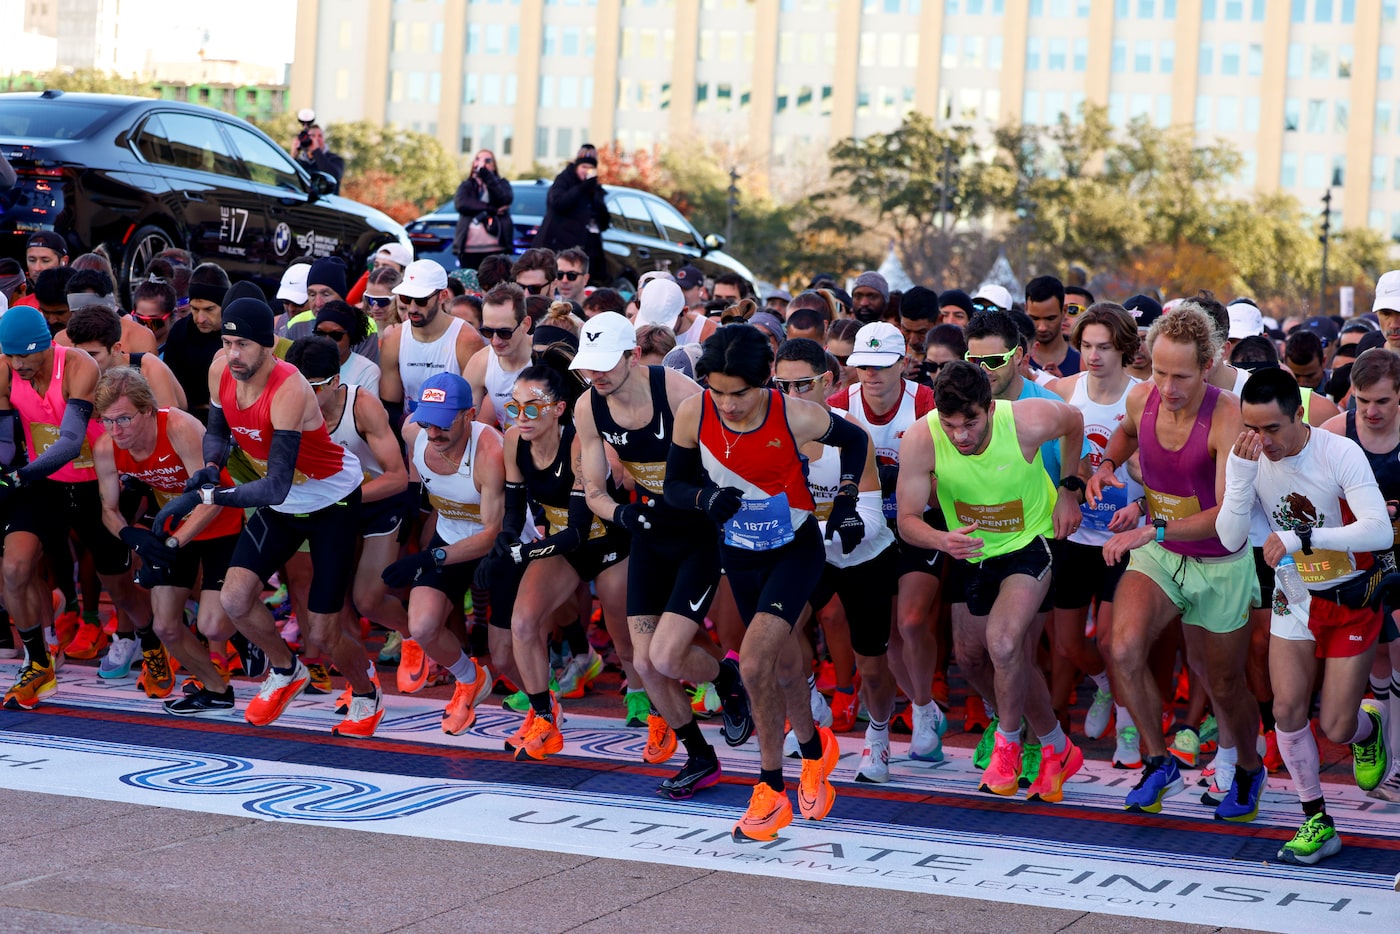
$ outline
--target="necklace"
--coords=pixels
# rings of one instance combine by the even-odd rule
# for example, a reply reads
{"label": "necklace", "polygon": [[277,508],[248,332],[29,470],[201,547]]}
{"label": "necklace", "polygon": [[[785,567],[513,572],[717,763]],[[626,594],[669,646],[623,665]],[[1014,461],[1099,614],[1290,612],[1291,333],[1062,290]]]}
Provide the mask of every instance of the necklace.
{"label": "necklace", "polygon": [[730,457],[733,447],[737,445],[744,436],[744,433],[739,433],[731,443],[724,429],[724,425],[721,418],[718,423],[725,450],[724,457],[727,462]]}

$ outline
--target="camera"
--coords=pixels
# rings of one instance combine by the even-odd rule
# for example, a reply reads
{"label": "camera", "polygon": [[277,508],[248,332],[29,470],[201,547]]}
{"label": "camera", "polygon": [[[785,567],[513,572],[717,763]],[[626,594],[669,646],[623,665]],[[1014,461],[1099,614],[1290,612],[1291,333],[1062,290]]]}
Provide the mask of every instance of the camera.
{"label": "camera", "polygon": [[297,145],[299,154],[310,148],[312,144],[310,130],[316,121],[315,111],[309,108],[303,108],[297,114],[297,119],[302,124],[302,128],[297,137]]}

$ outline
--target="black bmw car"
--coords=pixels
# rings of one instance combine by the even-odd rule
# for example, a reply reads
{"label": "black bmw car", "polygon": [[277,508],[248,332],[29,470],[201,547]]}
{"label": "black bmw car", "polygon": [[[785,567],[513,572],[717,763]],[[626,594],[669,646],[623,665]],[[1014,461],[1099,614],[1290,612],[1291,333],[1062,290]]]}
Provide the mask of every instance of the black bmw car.
{"label": "black bmw car", "polygon": [[403,227],[378,210],[334,194],[337,182],[327,174],[309,173],[266,135],[238,117],[195,105],[152,99],[48,90],[40,93],[0,93],[0,150],[18,173],[16,187],[0,191],[0,255],[23,259],[25,240],[35,230],[55,230],[67,240],[70,256],[104,245],[125,291],[133,276],[140,276],[151,256],[171,246],[189,250],[198,262],[215,261],[235,279],[252,279],[272,295],[287,263],[299,255],[340,255],[353,271],[363,269],[368,256],[388,241],[411,246]]}

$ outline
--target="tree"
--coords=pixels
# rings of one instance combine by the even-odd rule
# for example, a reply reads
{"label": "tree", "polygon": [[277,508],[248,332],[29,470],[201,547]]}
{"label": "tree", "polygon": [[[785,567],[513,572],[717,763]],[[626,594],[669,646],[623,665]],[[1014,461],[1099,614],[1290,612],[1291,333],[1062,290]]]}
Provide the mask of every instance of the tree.
{"label": "tree", "polygon": [[52,88],[66,91],[128,95],[142,97],[159,97],[158,93],[151,82],[121,76],[114,73],[91,69],[71,70],[56,69],[46,72],[12,76],[4,79],[3,89],[9,91]]}

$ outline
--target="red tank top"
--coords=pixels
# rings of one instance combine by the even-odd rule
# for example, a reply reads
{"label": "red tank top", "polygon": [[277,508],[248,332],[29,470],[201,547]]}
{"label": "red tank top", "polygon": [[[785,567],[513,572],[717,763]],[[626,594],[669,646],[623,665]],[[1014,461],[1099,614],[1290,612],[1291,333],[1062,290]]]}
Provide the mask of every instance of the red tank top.
{"label": "red tank top", "polygon": [[703,462],[712,480],[721,486],[733,486],[743,490],[746,499],[787,493],[789,505],[795,511],[810,513],[815,507],[795,441],[787,422],[784,396],[776,390],[770,388],[768,411],[762,424],[747,432],[735,432],[723,427],[719,412],[709,391],[705,391],[698,433]]}
{"label": "red tank top", "polygon": [[[219,400],[234,440],[251,461],[258,474],[265,476],[272,438],[271,402],[278,388],[289,378],[298,372],[295,367],[279,359],[275,363],[267,384],[255,402],[247,408],[239,408],[236,395],[236,381],[226,368],[221,377],[219,391]],[[297,483],[307,479],[324,480],[333,477],[345,469],[346,455],[344,448],[333,442],[323,422],[316,429],[303,431],[295,468]]]}
{"label": "red tank top", "polygon": [[[54,343],[52,373],[45,395],[40,397],[30,383],[11,374],[10,396],[11,404],[19,413],[24,430],[28,456],[31,463],[58,440],[66,404],[62,389],[66,360],[70,348]],[[63,482],[78,482],[95,481],[96,474],[92,457],[92,445],[103,432],[99,422],[92,418],[87,425],[86,435],[79,454],[73,461],[48,476],[51,480]]]}
{"label": "red tank top", "polygon": [[[119,474],[133,477],[150,486],[158,505],[162,507],[182,491],[189,477],[185,465],[172,446],[167,434],[168,409],[159,409],[157,413],[157,432],[155,448],[149,456],[138,461],[129,452],[113,444],[114,463]],[[242,513],[238,508],[224,507],[213,521],[193,539],[197,541],[209,540],[237,534],[242,530]],[[225,470],[221,475],[221,486],[232,486],[232,480]]]}

